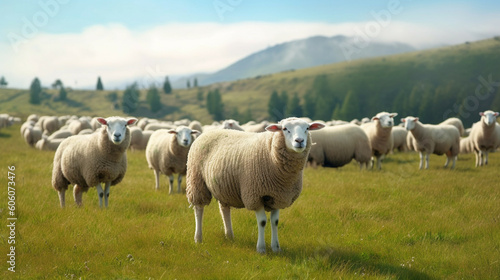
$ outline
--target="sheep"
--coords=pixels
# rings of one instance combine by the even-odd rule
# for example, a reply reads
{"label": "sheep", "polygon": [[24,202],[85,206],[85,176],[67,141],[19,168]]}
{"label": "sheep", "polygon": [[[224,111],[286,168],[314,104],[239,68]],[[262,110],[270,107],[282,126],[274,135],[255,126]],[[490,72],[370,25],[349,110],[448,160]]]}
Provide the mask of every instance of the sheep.
{"label": "sheep", "polygon": [[223,218],[226,237],[230,239],[234,236],[231,223],[230,207],[244,208],[255,211],[258,225],[258,232],[257,251],[265,254],[266,247],[264,237],[264,232],[267,219],[265,211],[271,211],[271,228],[272,232],[271,247],[274,252],[280,251],[277,228],[279,215],[279,210],[290,206],[298,197],[302,188],[302,174],[311,146],[311,135],[307,132],[325,127],[320,123],[308,123],[297,118],[283,119],[279,124],[271,124],[266,128],[267,132],[255,133],[221,129],[204,132],[192,145],[188,155],[186,183],[186,194],[190,205],[194,207],[196,226],[194,239],[196,243],[202,243],[202,221],[204,206],[209,205],[213,196],[219,203],[220,212]]}
{"label": "sheep", "polygon": [[39,116],[35,114],[32,114],[27,117],[27,121],[32,121],[36,123],[39,119]]}
{"label": "sheep", "polygon": [[155,123],[151,123],[147,124],[144,130],[145,131],[155,131],[161,129],[171,129],[175,128],[175,126],[171,124],[157,122]]}
{"label": "sheep", "polygon": [[48,138],[49,140],[56,139],[64,139],[69,137],[73,135],[70,130],[65,129],[61,129],[51,134]]}
{"label": "sheep", "polygon": [[11,117],[7,114],[0,114],[0,129],[3,128],[10,126],[9,117]]}
{"label": "sheep", "polygon": [[238,121],[231,119],[227,119],[229,120],[224,120],[222,123],[222,128],[225,129],[229,129],[243,131],[245,130],[240,126]]}
{"label": "sheep", "polygon": [[56,131],[60,128],[59,120],[58,117],[54,116],[50,117],[46,117],[43,122],[42,126],[44,134],[49,135],[50,135]]}
{"label": "sheep", "polygon": [[470,137],[463,137],[465,138],[461,138],[460,143],[460,154],[465,154],[472,153],[474,150],[474,146],[473,148],[472,142]]}
{"label": "sheep", "polygon": [[201,134],[203,131],[202,124],[198,121],[195,120],[191,122],[188,127],[192,130],[196,130],[200,132]]}
{"label": "sheep", "polygon": [[92,128],[89,122],[83,119],[75,119],[77,120],[73,120],[69,123],[68,128],[71,132],[74,135],[78,135],[79,132],[85,129],[92,129]]}
{"label": "sheep", "polygon": [[408,151],[407,140],[407,136],[408,132],[402,127],[398,126],[394,126],[392,130],[393,142],[393,151],[397,149],[397,150],[401,152],[405,152]]}
{"label": "sheep", "polygon": [[34,127],[35,123],[34,121],[28,121],[24,122],[21,126],[20,131],[21,136],[25,137],[24,136],[24,134],[27,128],[32,127]]}
{"label": "sheep", "polygon": [[365,163],[367,167],[370,160],[372,151],[371,149],[369,140],[366,134],[358,125],[350,124],[345,125],[326,127],[320,130],[311,132],[312,140],[314,144],[311,148],[309,155],[308,160],[312,165],[319,165],[327,167],[340,167],[350,162],[354,158],[360,165],[360,169]]}
{"label": "sheep", "polygon": [[249,123],[242,125],[242,128],[247,132],[255,132],[257,133],[266,131],[265,129],[269,124],[269,122],[267,121],[262,121],[262,122],[255,124],[256,123],[251,124]]}
{"label": "sheep", "polygon": [[94,130],[90,128],[87,128],[82,130],[77,134],[80,135],[86,135],[94,133]]}
{"label": "sheep", "polygon": [[398,113],[393,113],[381,112],[372,118],[372,122],[363,124],[361,126],[367,135],[369,139],[372,150],[371,168],[373,168],[375,157],[377,160],[377,167],[380,171],[381,167],[381,162],[385,156],[387,154],[393,150],[393,144],[392,129],[394,125],[394,121],[393,119]]}
{"label": "sheep", "polygon": [[458,130],[455,126],[447,124],[435,125],[425,124],[425,125],[419,122],[419,118],[409,116],[401,120],[405,125],[405,129],[411,132],[413,138],[408,138],[412,142],[407,144],[419,152],[420,158],[419,170],[423,168],[423,161],[425,155],[425,169],[429,169],[429,157],[431,153],[439,155],[446,154],[447,158],[445,165],[447,168],[451,159],[453,161],[451,169],[454,169],[457,156],[460,150],[460,135]]}
{"label": "sheep", "polygon": [[163,129],[155,131],[151,136],[146,148],[146,158],[150,169],[153,169],[155,177],[155,189],[158,190],[160,186],[159,179],[161,173],[169,177],[169,194],[173,194],[173,186],[174,174],[178,174],[178,193],[181,193],[181,188],[182,176],[186,174],[186,164],[188,152],[193,141],[193,136],[199,134],[200,132],[196,130],[192,130],[185,126],[180,126],[175,129],[167,130]]}
{"label": "sheep", "polygon": [[65,139],[63,138],[57,138],[51,139],[47,136],[46,135],[42,135],[42,139],[41,139],[36,143],[35,147],[40,150],[47,150],[56,151],[61,142]]}
{"label": "sheep", "polygon": [[131,138],[130,146],[129,146],[131,150],[145,150],[146,148],[151,135],[155,132],[153,131],[142,131],[139,127],[135,126],[130,128]]}
{"label": "sheep", "polygon": [[460,136],[465,136],[465,131],[464,126],[461,120],[457,118],[453,117],[451,118],[449,118],[444,121],[440,123],[439,124],[439,125],[444,124],[449,124],[455,126],[459,131]]}
{"label": "sheep", "polygon": [[[127,167],[127,162],[126,151],[130,142],[130,133],[127,126],[134,124],[138,119],[132,118],[110,117],[108,118],[98,118],[98,120],[103,126],[100,130],[95,133],[88,135],[76,135],[65,139],[59,146],[54,156],[52,176],[52,186],[58,193],[61,207],[65,207],[65,192],[68,188],[68,184],[74,184],[73,194],[77,206],[82,206],[82,192],[86,192],[91,187],[96,187],[99,198],[99,204],[102,209],[103,197],[105,206],[108,207],[108,201],[110,190],[110,186],[118,184],[124,177]],[[103,191],[101,183],[106,184]]]}
{"label": "sheep", "polygon": [[90,124],[92,130],[95,131],[97,130],[102,126],[100,122],[99,122],[97,117],[95,117],[91,119]]}
{"label": "sheep", "polygon": [[490,110],[478,113],[481,117],[480,121],[473,124],[470,136],[475,155],[476,155],[476,167],[482,166],[488,164],[488,153],[497,149],[500,145],[500,128],[496,121],[499,114],[498,112],[494,112]]}
{"label": "sheep", "polygon": [[38,127],[27,127],[24,131],[23,137],[24,137],[26,143],[31,146],[34,147],[37,142],[42,138],[42,130]]}

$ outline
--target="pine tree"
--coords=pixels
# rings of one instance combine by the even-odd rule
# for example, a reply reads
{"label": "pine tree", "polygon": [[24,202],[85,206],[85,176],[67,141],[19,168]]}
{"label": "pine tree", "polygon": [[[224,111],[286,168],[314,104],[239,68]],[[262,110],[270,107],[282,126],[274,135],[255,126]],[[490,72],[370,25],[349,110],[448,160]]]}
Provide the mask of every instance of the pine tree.
{"label": "pine tree", "polygon": [[193,83],[193,87],[197,88],[198,86],[198,82],[196,77],[195,76]]}
{"label": "pine tree", "polygon": [[207,94],[207,102],[206,106],[209,113],[210,114],[212,115],[215,120],[219,121],[224,119],[224,105],[222,101],[220,93],[218,89],[211,91]]}
{"label": "pine tree", "polygon": [[299,98],[297,93],[294,93],[293,97],[290,100],[287,106],[287,115],[290,116],[298,117],[302,117],[303,113],[302,108],[300,104],[300,98]]}
{"label": "pine tree", "polygon": [[51,85],[53,89],[61,88],[63,85],[62,81],[59,79],[58,79]]}
{"label": "pine tree", "polygon": [[304,99],[303,112],[303,116],[308,117],[312,119],[316,119],[315,114],[315,102],[314,95],[310,91],[305,94]]}
{"label": "pine tree", "polygon": [[41,84],[40,80],[37,78],[35,78],[32,82],[30,86],[30,96],[29,103],[37,105],[41,103],[41,96],[40,96],[42,91]]}
{"label": "pine tree", "polygon": [[124,113],[129,114],[135,112],[138,106],[140,93],[137,82],[135,82],[131,85],[126,87],[126,88],[123,95],[122,102],[122,108]]}
{"label": "pine tree", "polygon": [[192,86],[190,86],[190,82],[188,78],[187,83],[187,87],[188,89]]}
{"label": "pine tree", "polygon": [[281,99],[276,90],[274,91],[273,91],[270,97],[268,104],[268,109],[269,119],[272,121],[277,121],[281,119],[283,117],[280,110],[282,107]]}
{"label": "pine tree", "polygon": [[67,93],[64,87],[64,86],[61,85],[60,89],[59,90],[59,100],[62,101],[66,101],[67,99]]}
{"label": "pine tree", "polygon": [[203,101],[204,94],[203,91],[199,90],[197,93],[197,100],[199,101]]}
{"label": "pine tree", "polygon": [[172,88],[170,84],[168,76],[167,77],[166,75],[165,80],[163,84],[163,90],[165,94],[169,94],[172,93]]}
{"label": "pine tree", "polygon": [[104,90],[104,88],[102,82],[101,77],[99,76],[97,81],[96,90],[100,91]]}
{"label": "pine tree", "polygon": [[359,102],[359,98],[351,89],[347,94],[345,98],[339,113],[338,118],[339,119],[344,120],[348,120],[361,117]]}
{"label": "pine tree", "polygon": [[2,88],[7,86],[8,84],[8,83],[3,75],[0,79],[0,87],[2,87]]}
{"label": "pine tree", "polygon": [[150,110],[154,113],[155,113],[161,109],[161,102],[159,92],[157,88],[153,85],[149,88],[149,89],[147,93],[146,100],[150,107]]}

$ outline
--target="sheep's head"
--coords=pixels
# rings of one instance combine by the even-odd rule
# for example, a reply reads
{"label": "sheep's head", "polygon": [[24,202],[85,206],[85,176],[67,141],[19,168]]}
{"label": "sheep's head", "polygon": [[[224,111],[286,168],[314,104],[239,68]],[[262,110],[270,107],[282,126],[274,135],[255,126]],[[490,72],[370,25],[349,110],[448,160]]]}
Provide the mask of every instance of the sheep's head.
{"label": "sheep's head", "polygon": [[413,130],[415,127],[416,122],[420,119],[417,117],[407,116],[409,117],[403,118],[402,117],[401,122],[404,123],[404,128],[408,131]]}
{"label": "sheep's head", "polygon": [[182,146],[183,147],[188,147],[192,144],[193,139],[192,135],[197,135],[201,133],[197,130],[192,130],[188,127],[184,126],[180,126],[175,129],[172,129],[168,131],[168,133],[173,134],[175,134],[177,141],[178,145]]}
{"label": "sheep's head", "polygon": [[135,124],[138,120],[135,118],[130,118],[126,119],[119,117],[109,117],[105,119],[103,118],[97,118],[97,121],[101,124],[107,126],[106,130],[108,135],[109,140],[116,145],[120,145],[125,138],[127,130],[127,126]]}
{"label": "sheep's head", "polygon": [[318,122],[309,123],[303,120],[296,118],[289,118],[283,120],[278,124],[272,124],[266,127],[266,131],[276,132],[280,132],[284,135],[287,148],[296,152],[299,153],[303,152],[307,148],[308,134],[308,130],[317,130],[322,128],[326,125]]}
{"label": "sheep's head", "polygon": [[381,126],[381,127],[386,128],[392,127],[394,126],[394,122],[393,118],[397,116],[398,115],[397,113],[393,113],[381,112],[372,118],[372,121],[376,121],[378,120]]}
{"label": "sheep's head", "polygon": [[229,120],[226,120],[222,123],[223,129],[235,129],[239,127],[239,122],[235,120],[231,119],[227,119]]}
{"label": "sheep's head", "polygon": [[496,121],[496,117],[500,114],[498,112],[494,112],[490,110],[487,111],[479,113],[481,117],[481,120],[488,126],[494,125]]}

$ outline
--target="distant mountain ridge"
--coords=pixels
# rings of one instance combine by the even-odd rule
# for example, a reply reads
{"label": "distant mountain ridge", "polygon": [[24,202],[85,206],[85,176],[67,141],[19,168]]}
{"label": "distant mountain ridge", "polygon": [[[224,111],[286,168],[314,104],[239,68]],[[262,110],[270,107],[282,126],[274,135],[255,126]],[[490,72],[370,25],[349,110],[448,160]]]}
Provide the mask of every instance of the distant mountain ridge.
{"label": "distant mountain ridge", "polygon": [[396,54],[407,52],[415,51],[416,49],[409,45],[395,42],[391,43],[370,42],[363,48],[349,49],[349,46],[353,46],[354,38],[339,35],[334,37],[316,36],[304,39],[287,42],[273,46],[249,55],[223,69],[211,74],[194,75],[188,78],[183,78],[173,82],[173,88],[186,88],[187,79],[193,80],[196,77],[200,86],[225,81],[231,81],[290,70],[300,69],[350,60]]}

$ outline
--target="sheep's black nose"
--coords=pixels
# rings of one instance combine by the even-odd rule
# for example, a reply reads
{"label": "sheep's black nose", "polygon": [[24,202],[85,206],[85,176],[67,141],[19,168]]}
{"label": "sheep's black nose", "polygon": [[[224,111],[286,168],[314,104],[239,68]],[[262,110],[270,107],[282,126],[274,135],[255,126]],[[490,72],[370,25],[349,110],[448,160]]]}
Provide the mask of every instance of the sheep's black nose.
{"label": "sheep's black nose", "polygon": [[184,144],[187,145],[189,141],[187,140],[183,140]]}
{"label": "sheep's black nose", "polygon": [[119,133],[115,133],[114,136],[116,138],[120,138],[121,136],[121,134]]}
{"label": "sheep's black nose", "polygon": [[302,138],[299,138],[295,139],[295,142],[299,143],[303,143],[304,141],[304,139]]}

